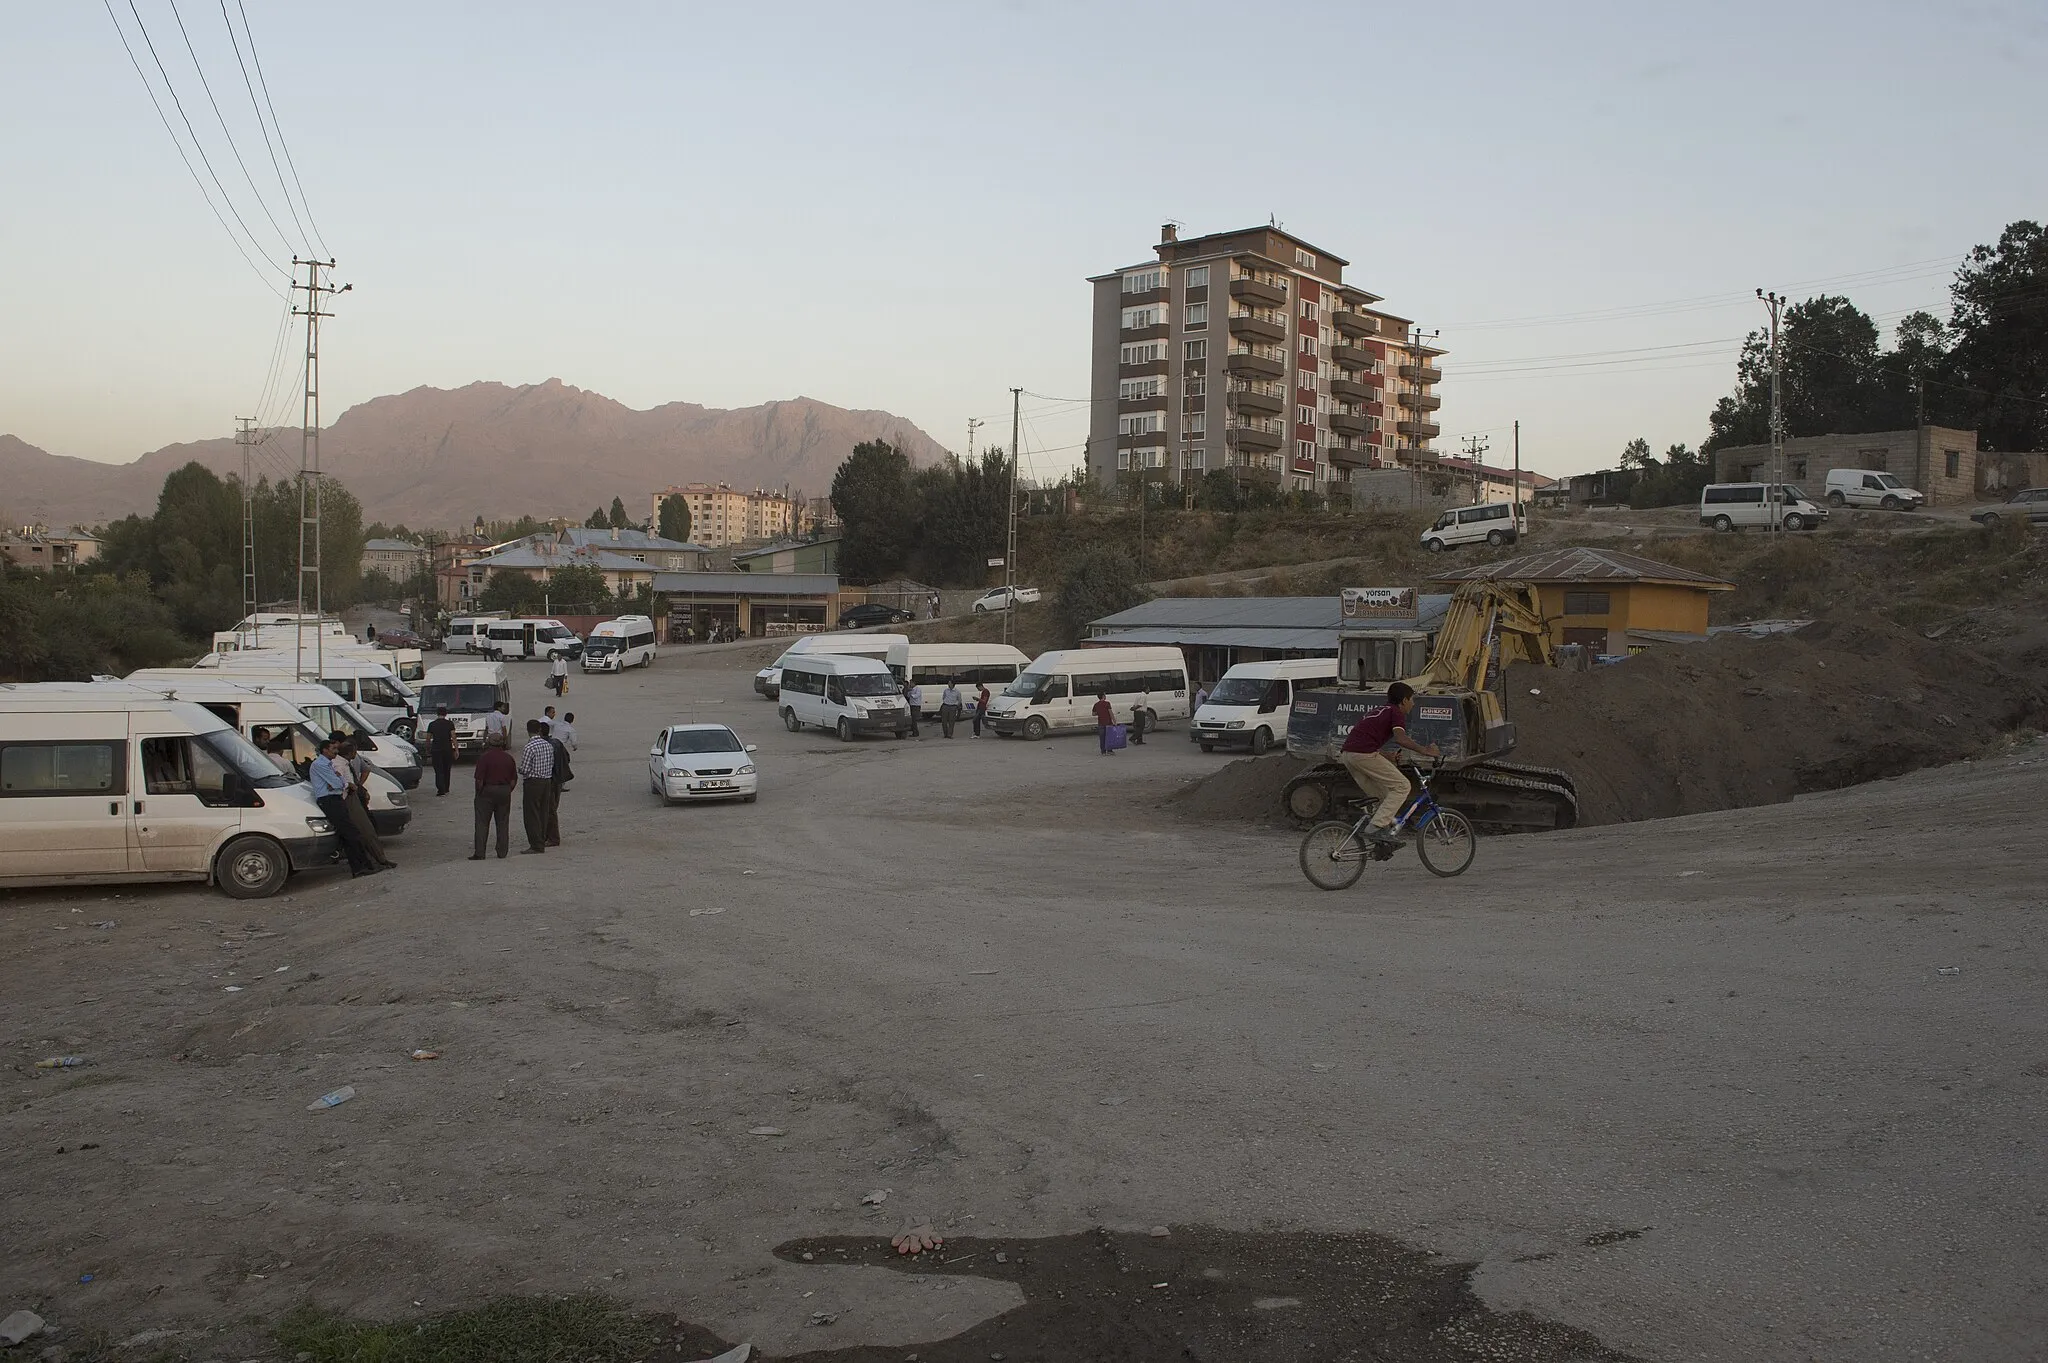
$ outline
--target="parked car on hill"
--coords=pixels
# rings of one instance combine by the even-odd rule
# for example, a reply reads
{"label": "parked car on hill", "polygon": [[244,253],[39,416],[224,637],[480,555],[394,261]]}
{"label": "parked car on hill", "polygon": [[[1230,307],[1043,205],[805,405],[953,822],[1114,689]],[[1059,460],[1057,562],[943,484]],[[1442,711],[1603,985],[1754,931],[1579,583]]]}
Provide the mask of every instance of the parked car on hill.
{"label": "parked car on hill", "polygon": [[992,587],[973,602],[971,609],[974,614],[1012,609],[1013,605],[1035,603],[1041,600],[1040,589],[1033,587]]}
{"label": "parked car on hill", "polygon": [[915,619],[911,611],[878,602],[867,602],[850,607],[841,613],[837,623],[840,629],[858,628],[905,622]]}
{"label": "parked car on hill", "polygon": [[2021,490],[2007,503],[1985,508],[1971,514],[1971,519],[1980,525],[1994,526],[2006,520],[2024,520],[2032,524],[2048,523],[2048,487]]}

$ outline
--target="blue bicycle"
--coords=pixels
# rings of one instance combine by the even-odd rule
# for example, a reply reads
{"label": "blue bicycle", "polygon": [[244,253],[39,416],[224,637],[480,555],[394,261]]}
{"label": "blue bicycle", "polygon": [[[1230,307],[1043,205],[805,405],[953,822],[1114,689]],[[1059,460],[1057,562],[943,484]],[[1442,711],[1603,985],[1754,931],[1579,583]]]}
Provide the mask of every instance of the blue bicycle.
{"label": "blue bicycle", "polygon": [[[1389,831],[1403,841],[1412,835],[1420,859],[1428,870],[1441,877],[1457,876],[1467,869],[1476,855],[1476,837],[1470,821],[1459,812],[1437,804],[1430,790],[1431,780],[1442,764],[1440,759],[1419,776],[1419,789]],[[1313,884],[1324,890],[1344,890],[1357,882],[1367,863],[1390,860],[1400,843],[1378,843],[1365,836],[1374,806],[1370,800],[1356,822],[1327,821],[1310,828],[1301,844],[1299,856],[1302,871]]]}

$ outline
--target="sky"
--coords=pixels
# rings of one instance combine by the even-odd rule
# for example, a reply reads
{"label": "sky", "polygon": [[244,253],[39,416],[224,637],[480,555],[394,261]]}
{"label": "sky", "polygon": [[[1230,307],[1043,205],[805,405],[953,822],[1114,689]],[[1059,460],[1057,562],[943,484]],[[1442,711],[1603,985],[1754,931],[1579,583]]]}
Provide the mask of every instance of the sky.
{"label": "sky", "polygon": [[[77,0],[7,6],[0,76],[0,429],[55,453],[122,462],[167,443],[228,435],[238,414],[297,420],[293,375],[275,382],[285,276],[293,250],[331,252],[343,294],[322,333],[324,414],[410,387],[561,380],[640,408],[681,400],[729,408],[798,396],[907,416],[949,447],[1009,438],[1011,387],[1024,388],[1026,471],[1046,478],[1077,462],[1086,427],[1091,276],[1148,259],[1164,221],[1192,236],[1269,221],[1352,262],[1345,277],[1442,337],[1444,451],[1475,435],[1504,463],[1519,420],[1523,466],[1558,475],[1611,465],[1628,439],[1698,444],[1746,332],[1765,320],[1754,290],[1845,293],[1886,326],[1920,306],[1946,316],[1946,283],[1960,257],[2013,220],[2048,215],[2036,150],[2048,142],[2048,11],[2035,4],[1405,5],[845,4],[240,2],[303,198],[280,187],[218,0]],[[142,38],[145,29],[221,186],[187,168],[122,44],[125,33],[180,139],[187,133]],[[195,179],[234,204],[254,242],[217,220]]]}

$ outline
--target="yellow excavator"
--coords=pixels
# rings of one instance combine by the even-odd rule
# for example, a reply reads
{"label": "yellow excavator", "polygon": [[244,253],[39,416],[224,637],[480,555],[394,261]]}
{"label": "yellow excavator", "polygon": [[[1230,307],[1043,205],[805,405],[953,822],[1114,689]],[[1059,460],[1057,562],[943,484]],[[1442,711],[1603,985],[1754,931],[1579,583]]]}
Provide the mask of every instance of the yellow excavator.
{"label": "yellow excavator", "polygon": [[[1418,743],[1438,745],[1444,764],[1431,789],[1439,801],[1462,812],[1476,824],[1498,830],[1529,831],[1572,827],[1578,814],[1575,788],[1568,773],[1506,760],[1517,744],[1515,726],[1506,718],[1499,690],[1488,687],[1512,661],[1555,665],[1535,586],[1522,582],[1477,580],[1459,583],[1433,638],[1419,628],[1367,622],[1339,633],[1340,682],[1334,687],[1298,692],[1289,716],[1288,752],[1312,763],[1310,770],[1289,782],[1281,797],[1287,813],[1306,823],[1333,816],[1338,805],[1361,797],[1337,756],[1353,724],[1365,711],[1384,704],[1388,683],[1402,679],[1415,689],[1417,701],[1405,727]],[[1366,589],[1357,595],[1398,597],[1404,589]]]}

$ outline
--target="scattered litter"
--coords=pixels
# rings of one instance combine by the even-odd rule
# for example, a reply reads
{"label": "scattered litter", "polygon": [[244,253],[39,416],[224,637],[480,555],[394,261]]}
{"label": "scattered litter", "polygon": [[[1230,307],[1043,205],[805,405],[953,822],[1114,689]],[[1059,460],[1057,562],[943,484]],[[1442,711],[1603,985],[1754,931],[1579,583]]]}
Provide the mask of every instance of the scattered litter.
{"label": "scattered litter", "polygon": [[78,1280],[80,1284],[88,1284],[94,1281],[96,1275],[92,1273],[86,1273],[81,1275]]}
{"label": "scattered litter", "polygon": [[787,1134],[785,1129],[774,1126],[757,1126],[749,1130],[748,1134],[759,1137],[779,1137]]}
{"label": "scattered litter", "polygon": [[740,873],[743,875],[750,876],[755,874],[755,871],[751,870],[744,870]]}
{"label": "scattered litter", "polygon": [[698,1361],[700,1363],[748,1363],[752,1349],[751,1343],[743,1343],[712,1358]]}
{"label": "scattered litter", "polygon": [[806,1251],[801,1255],[802,1261],[809,1262],[814,1261],[814,1253]]}
{"label": "scattered litter", "polygon": [[352,1086],[344,1086],[323,1095],[307,1106],[306,1111],[317,1111],[338,1106],[351,1100],[357,1095]]}
{"label": "scattered litter", "polygon": [[410,1053],[410,1058],[415,1061],[428,1061],[440,1058],[440,1052],[432,1050],[416,1049]]}
{"label": "scattered litter", "polygon": [[1946,976],[1956,976],[1960,974],[1960,966],[1939,967],[1938,974]]}
{"label": "scattered litter", "polygon": [[1679,871],[1676,875],[1680,878],[1685,878],[1699,875],[1701,873],[1696,870]]}
{"label": "scattered litter", "polygon": [[1006,1264],[1009,1260],[1006,1252],[996,1252],[994,1256],[995,1263]]}
{"label": "scattered litter", "polygon": [[291,967],[288,965],[283,965],[274,969],[273,973],[283,973],[288,971]]}
{"label": "scattered litter", "polygon": [[1540,696],[1542,693],[1540,688],[1530,688],[1529,695]]}
{"label": "scattered litter", "polygon": [[46,1058],[35,1063],[35,1068],[45,1070],[76,1068],[88,1064],[87,1058],[81,1055],[67,1055]]}
{"label": "scattered litter", "polygon": [[1169,1237],[1171,1233],[1169,1227],[1162,1225],[1151,1227],[1149,1235],[1155,1238],[1165,1238]]}
{"label": "scattered litter", "polygon": [[1150,1285],[1155,1290],[1164,1289],[1168,1288],[1170,1284],[1167,1282],[1160,1282]]}
{"label": "scattered litter", "polygon": [[973,976],[992,976],[999,973],[997,970],[989,969],[983,970],[974,970],[967,973]]}
{"label": "scattered litter", "polygon": [[862,1205],[878,1206],[885,1202],[888,1195],[887,1191],[878,1189],[870,1192],[861,1199]]}
{"label": "scattered litter", "polygon": [[721,914],[725,912],[725,908],[719,907],[699,908],[689,910],[688,916],[694,917]]}
{"label": "scattered litter", "polygon": [[237,985],[224,986],[224,992],[243,992],[243,986]]}
{"label": "scattered litter", "polygon": [[38,1315],[25,1309],[13,1312],[0,1322],[0,1346],[13,1347],[31,1338],[42,1330],[45,1321]]}
{"label": "scattered litter", "polygon": [[836,1321],[838,1313],[828,1312],[816,1312],[807,1320],[807,1325],[814,1327],[830,1326]]}
{"label": "scattered litter", "polygon": [[1311,1070],[1319,1072],[1327,1072],[1333,1070],[1333,1065],[1326,1063],[1311,1063]]}
{"label": "scattered litter", "polygon": [[105,930],[109,930],[117,927],[117,921],[110,919],[94,921],[91,926],[97,929]]}

